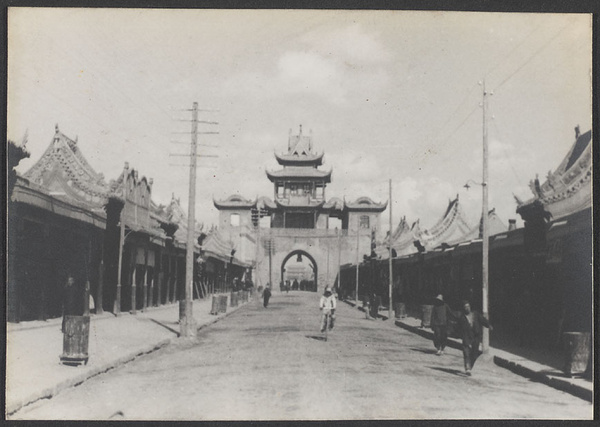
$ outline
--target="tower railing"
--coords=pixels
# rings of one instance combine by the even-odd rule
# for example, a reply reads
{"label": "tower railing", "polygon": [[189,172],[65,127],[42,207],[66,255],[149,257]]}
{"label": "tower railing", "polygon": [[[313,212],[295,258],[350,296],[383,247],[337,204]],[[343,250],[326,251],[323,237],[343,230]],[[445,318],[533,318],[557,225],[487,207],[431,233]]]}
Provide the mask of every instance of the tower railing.
{"label": "tower railing", "polygon": [[319,229],[297,228],[261,228],[261,237],[271,236],[272,237],[336,237],[339,235],[343,237],[348,235],[348,230],[342,229],[343,230],[329,229]]}

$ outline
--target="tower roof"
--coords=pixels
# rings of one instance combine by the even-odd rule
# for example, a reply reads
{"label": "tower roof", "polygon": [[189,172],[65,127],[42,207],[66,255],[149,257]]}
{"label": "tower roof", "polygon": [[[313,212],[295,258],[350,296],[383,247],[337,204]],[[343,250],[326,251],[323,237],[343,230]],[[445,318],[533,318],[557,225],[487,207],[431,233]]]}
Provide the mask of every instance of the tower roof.
{"label": "tower roof", "polygon": [[290,134],[288,140],[288,152],[280,154],[275,153],[275,157],[279,164],[286,166],[311,166],[315,167],[321,165],[324,153],[313,153],[312,134],[308,135],[302,135],[302,125],[299,126],[299,135],[292,135],[290,130]]}
{"label": "tower roof", "polygon": [[377,203],[368,197],[361,197],[352,202],[345,202],[345,209],[349,211],[361,211],[368,212],[366,211],[382,212],[386,209],[387,205],[387,201],[384,203]]}
{"label": "tower roof", "polygon": [[292,154],[279,154],[275,153],[275,157],[277,161],[280,165],[287,166],[296,166],[305,165],[318,166],[322,165],[324,153],[317,154],[313,153],[304,155]]}
{"label": "tower roof", "polygon": [[230,196],[224,200],[213,200],[214,205],[218,210],[229,209],[250,209],[256,206],[256,200],[245,199],[238,195],[235,194]]}
{"label": "tower roof", "polygon": [[289,166],[277,171],[266,171],[267,177],[272,181],[284,179],[289,180],[296,180],[300,181],[311,180],[323,180],[327,183],[331,182],[331,177],[332,171],[322,171],[315,168],[298,166]]}

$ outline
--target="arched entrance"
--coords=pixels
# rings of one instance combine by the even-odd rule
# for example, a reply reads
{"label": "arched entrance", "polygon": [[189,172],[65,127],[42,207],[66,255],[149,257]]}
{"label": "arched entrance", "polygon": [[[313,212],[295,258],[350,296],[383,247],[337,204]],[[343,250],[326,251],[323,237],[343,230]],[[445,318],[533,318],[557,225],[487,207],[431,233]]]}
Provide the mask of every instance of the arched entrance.
{"label": "arched entrance", "polygon": [[287,277],[293,277],[296,273],[300,274],[300,271],[296,272],[288,271],[286,269],[286,265],[295,255],[296,259],[295,264],[301,264],[304,256],[309,262],[309,266],[312,270],[311,275],[312,279],[308,280],[306,278],[304,283],[300,280],[298,280],[299,284],[299,290],[307,290],[316,292],[318,288],[318,267],[316,261],[310,254],[303,250],[295,250],[291,252],[283,259],[280,270],[280,283],[285,283]]}

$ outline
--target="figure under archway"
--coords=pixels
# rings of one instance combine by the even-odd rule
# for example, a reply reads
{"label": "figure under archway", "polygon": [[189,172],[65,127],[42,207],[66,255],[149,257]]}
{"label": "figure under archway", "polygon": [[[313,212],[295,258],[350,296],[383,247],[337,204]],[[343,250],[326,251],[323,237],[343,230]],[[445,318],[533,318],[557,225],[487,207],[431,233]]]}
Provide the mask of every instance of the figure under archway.
{"label": "figure under archway", "polygon": [[283,292],[284,289],[310,291],[316,292],[318,288],[318,267],[314,258],[308,253],[302,250],[296,250],[289,253],[284,259],[281,265],[280,288]]}

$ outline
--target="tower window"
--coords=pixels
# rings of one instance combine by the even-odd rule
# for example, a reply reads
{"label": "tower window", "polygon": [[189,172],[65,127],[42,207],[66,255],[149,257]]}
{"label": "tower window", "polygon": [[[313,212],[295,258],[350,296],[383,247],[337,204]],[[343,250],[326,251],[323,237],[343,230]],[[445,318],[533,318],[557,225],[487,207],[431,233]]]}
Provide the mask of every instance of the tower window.
{"label": "tower window", "polygon": [[232,227],[236,227],[240,225],[240,215],[236,213],[230,215],[230,224]]}
{"label": "tower window", "polygon": [[359,223],[360,228],[367,228],[367,230],[370,226],[369,221],[369,216],[365,215],[361,216],[360,217],[360,225]]}

